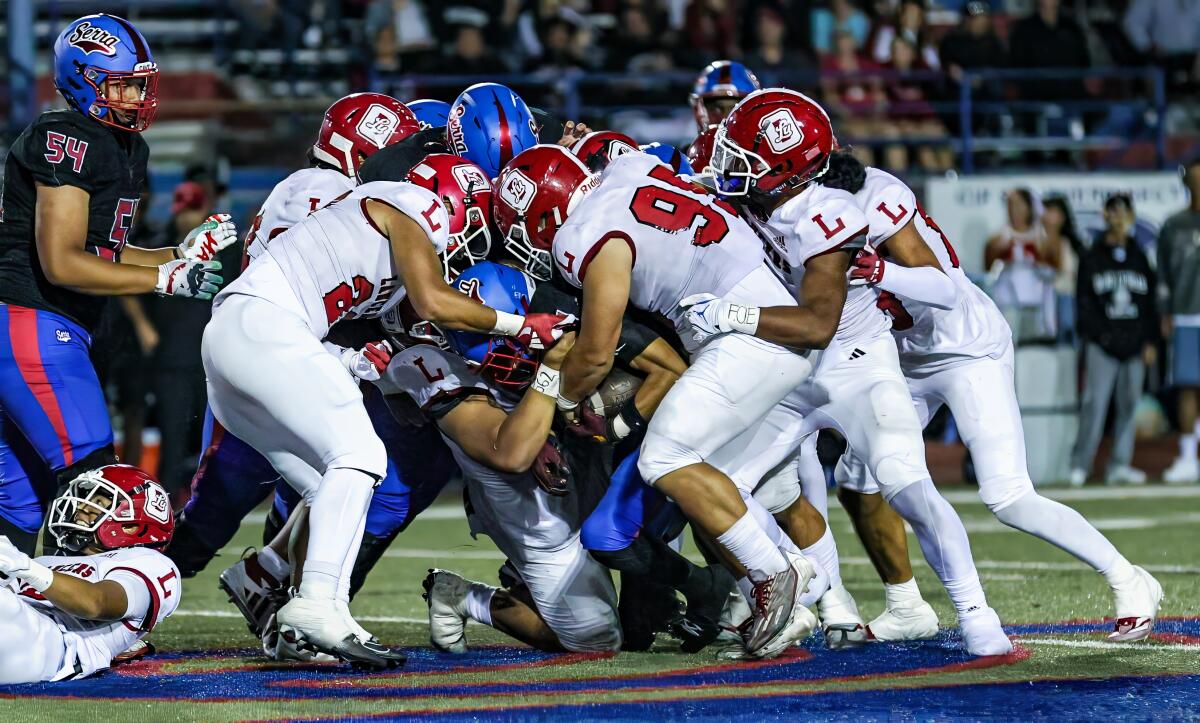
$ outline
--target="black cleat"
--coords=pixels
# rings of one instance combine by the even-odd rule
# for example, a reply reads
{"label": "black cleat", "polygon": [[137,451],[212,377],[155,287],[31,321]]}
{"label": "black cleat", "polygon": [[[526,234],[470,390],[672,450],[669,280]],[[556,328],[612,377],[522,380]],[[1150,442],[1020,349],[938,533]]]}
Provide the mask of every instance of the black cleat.
{"label": "black cleat", "polygon": [[681,651],[688,653],[696,653],[711,644],[721,632],[720,619],[729,594],[736,586],[736,582],[730,573],[723,567],[715,565],[701,570],[708,578],[703,593],[687,599],[687,612],[670,629],[671,634],[681,641]]}

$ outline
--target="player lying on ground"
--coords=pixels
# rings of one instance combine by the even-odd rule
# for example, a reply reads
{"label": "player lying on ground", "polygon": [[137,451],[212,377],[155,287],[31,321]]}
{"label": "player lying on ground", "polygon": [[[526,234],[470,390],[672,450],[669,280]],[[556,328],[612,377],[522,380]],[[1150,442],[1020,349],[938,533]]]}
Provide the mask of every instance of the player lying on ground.
{"label": "player lying on ground", "polygon": [[148,474],[128,465],[109,465],[84,473],[71,482],[65,494],[54,503],[47,529],[67,556],[30,558],[0,535],[0,571],[9,581],[0,590],[0,684],[77,679],[107,669],[115,657],[127,650],[178,608],[182,583],[174,564],[156,549],[168,543],[174,526],[168,494]]}

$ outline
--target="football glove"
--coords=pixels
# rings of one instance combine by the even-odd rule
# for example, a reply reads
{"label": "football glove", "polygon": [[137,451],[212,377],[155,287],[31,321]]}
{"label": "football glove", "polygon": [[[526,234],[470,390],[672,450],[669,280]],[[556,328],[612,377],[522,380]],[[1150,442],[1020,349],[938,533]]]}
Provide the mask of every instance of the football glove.
{"label": "football glove", "polygon": [[608,420],[594,409],[599,395],[593,395],[584,399],[576,406],[568,410],[563,410],[562,414],[566,422],[565,430],[576,437],[591,438],[601,442],[606,441],[608,434]]}
{"label": "football glove", "polygon": [[178,259],[209,261],[213,259],[222,250],[228,247],[237,240],[237,230],[229,214],[220,213],[209,216],[204,222],[190,231],[175,251]]}
{"label": "football glove", "polygon": [[901,300],[894,294],[888,291],[880,291],[876,304],[877,308],[883,311],[891,317],[893,330],[902,331],[912,328],[914,324],[914,319],[904,306]]}
{"label": "football glove", "polygon": [[864,248],[856,255],[850,270],[850,283],[855,286],[864,284],[872,286],[879,284],[883,279],[886,268],[886,261],[873,249]]}
{"label": "football glove", "polygon": [[529,350],[543,350],[552,346],[566,333],[574,328],[577,324],[577,316],[570,314],[531,313],[524,317],[521,328],[513,337],[517,342]]}
{"label": "football glove", "polygon": [[180,259],[167,262],[158,267],[158,279],[154,290],[160,295],[211,300],[223,282],[223,278],[217,273],[221,268],[221,262],[213,260],[208,261]]}
{"label": "football glove", "polygon": [[366,344],[361,350],[345,349],[342,353],[340,358],[352,375],[359,379],[372,382],[379,380],[390,362],[393,351],[388,341],[378,341]]}
{"label": "football glove", "polygon": [[741,305],[726,301],[711,294],[703,293],[687,297],[680,301],[680,307],[686,311],[686,318],[692,329],[693,340],[699,344],[714,336],[725,333],[736,332],[753,335],[757,329],[760,312],[759,307]]}
{"label": "football glove", "polygon": [[557,437],[551,434],[536,457],[531,469],[532,474],[539,486],[548,494],[561,497],[569,494],[569,485],[570,471],[568,463],[561,451]]}
{"label": "football glove", "polygon": [[50,586],[53,579],[53,573],[49,569],[32,559],[25,553],[17,549],[6,536],[0,535],[0,572],[7,576],[20,578],[40,593]]}

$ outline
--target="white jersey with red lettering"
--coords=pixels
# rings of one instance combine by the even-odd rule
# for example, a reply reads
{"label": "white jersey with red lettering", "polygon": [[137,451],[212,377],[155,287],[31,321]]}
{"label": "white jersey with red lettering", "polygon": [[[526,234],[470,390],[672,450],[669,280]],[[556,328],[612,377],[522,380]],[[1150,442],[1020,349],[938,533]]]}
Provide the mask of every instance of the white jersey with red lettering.
{"label": "white jersey with red lettering", "polygon": [[327,168],[314,167],[298,170],[276,185],[261,207],[245,239],[243,268],[263,254],[269,242],[316,211],[354,188],[356,182],[339,171]]}
{"label": "white jersey with red lettering", "polygon": [[[592,257],[604,243],[616,238],[627,242],[634,256],[629,299],[635,307],[664,315],[673,322],[686,346],[693,343],[679,301],[699,292],[723,296],[764,264],[763,247],[754,233],[729,204],[683,180],[649,154],[633,153],[614,159],[602,174],[599,186],[583,199],[555,236],[553,254],[556,265],[569,282],[581,288]],[[768,276],[756,298],[737,299],[741,303],[763,307],[792,303],[783,285],[773,285]]]}
{"label": "white jersey with red lettering", "polygon": [[[129,605],[126,617],[116,621],[100,621],[81,619],[56,607],[40,593],[14,578],[9,580],[7,587],[16,594],[17,599],[61,630],[61,643],[65,647],[55,680],[86,676],[109,667],[113,657],[126,650],[175,611],[180,603],[181,581],[178,570],[171,560],[156,550],[135,547],[76,557],[40,557],[36,560],[58,574],[68,575],[94,583],[106,580],[117,582],[125,589]],[[31,645],[56,645],[58,636],[51,629],[37,630],[46,624],[38,620],[30,626]]]}
{"label": "white jersey with red lettering", "polygon": [[[766,221],[748,217],[762,237],[768,260],[778,276],[799,301],[806,264],[813,258],[838,250],[848,250],[854,253],[864,245],[869,223],[852,195],[847,192],[811,183],[799,194],[775,209]],[[888,317],[876,307],[876,292],[864,287],[850,285],[834,341],[845,344],[887,333],[890,323]]]}
{"label": "white jersey with red lettering", "polygon": [[[579,538],[586,511],[594,507],[576,490],[560,498],[542,491],[531,473],[501,473],[472,458],[446,432],[441,432],[467,482],[469,505],[469,521],[472,534],[485,533],[512,563],[530,591],[539,613],[567,649],[576,652],[616,649],[620,644],[620,629],[616,613],[616,593],[607,570],[586,553]],[[432,345],[420,345],[403,349],[393,357],[383,377],[376,384],[385,395],[406,394],[435,419],[449,413],[455,401],[469,395],[485,395],[501,408],[509,412],[518,400],[492,389],[460,356]]]}
{"label": "white jersey with red lettering", "polygon": [[363,184],[336,202],[318,210],[270,242],[265,254],[214,300],[214,309],[231,295],[240,294],[262,298],[301,316],[317,338],[325,337],[331,325],[342,318],[377,317],[405,296],[396,272],[391,245],[386,235],[374,225],[365,211],[368,199],[389,205],[412,219],[424,232],[439,255],[448,244],[448,215],[442,202],[431,192],[409,183],[381,181]]}
{"label": "white jersey with red lettering", "polygon": [[992,300],[965,275],[951,243],[933,220],[925,212],[908,186],[890,174],[874,168],[868,168],[864,186],[854,196],[869,221],[868,243],[877,249],[911,221],[915,229],[937,258],[944,271],[959,288],[958,301],[954,308],[946,310],[909,300],[901,300],[914,321],[911,328],[894,331],[899,347],[902,368],[908,373],[926,373],[964,359],[987,357],[1000,358],[1011,343],[1011,329]]}

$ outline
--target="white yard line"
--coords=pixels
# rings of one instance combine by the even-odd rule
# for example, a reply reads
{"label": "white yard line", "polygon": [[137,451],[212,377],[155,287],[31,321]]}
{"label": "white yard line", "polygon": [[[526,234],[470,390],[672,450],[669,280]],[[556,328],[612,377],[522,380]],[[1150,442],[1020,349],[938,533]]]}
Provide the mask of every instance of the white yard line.
{"label": "white yard line", "polygon": [[[173,616],[221,618],[230,618],[243,619],[242,615],[237,610],[197,610],[182,609],[174,611]],[[428,623],[427,618],[388,616],[355,615],[356,620],[368,622],[414,624],[420,624],[424,625]]]}
{"label": "white yard line", "polygon": [[1167,643],[1114,643],[1098,640],[1079,640],[1056,638],[1031,638],[1018,636],[1018,642],[1023,645],[1041,645],[1063,647],[1094,649],[1102,649],[1111,651],[1126,650],[1157,651],[1169,650],[1190,652],[1200,654],[1200,646],[1183,644]]}

